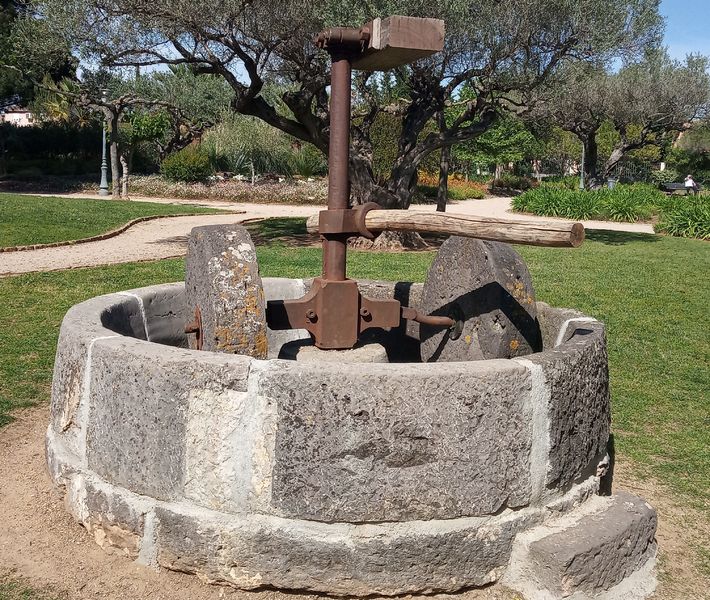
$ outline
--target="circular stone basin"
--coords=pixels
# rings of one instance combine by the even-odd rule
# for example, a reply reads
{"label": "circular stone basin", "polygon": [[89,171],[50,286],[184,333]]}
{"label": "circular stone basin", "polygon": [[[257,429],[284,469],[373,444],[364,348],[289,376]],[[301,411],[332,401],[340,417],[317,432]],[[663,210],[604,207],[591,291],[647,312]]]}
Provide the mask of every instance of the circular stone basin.
{"label": "circular stone basin", "polygon": [[[65,489],[68,508],[104,548],[120,550],[144,563],[195,573],[206,580],[252,589],[268,586],[350,595],[448,592],[498,581],[507,567],[516,535],[593,500],[599,485],[597,466],[606,453],[610,416],[604,325],[575,311],[537,304],[544,351],[521,358],[439,363],[398,362],[367,364],[269,359],[187,350],[184,324],[191,319],[182,282],[98,297],[73,307],[63,320],[57,351],[47,443],[48,462],[54,481]],[[416,308],[422,285],[405,283],[361,282],[364,295],[397,298]],[[266,278],[263,283],[268,300],[303,296],[307,281]],[[416,346],[416,323],[389,333],[388,351]],[[269,332],[272,354],[304,337],[302,332]]]}

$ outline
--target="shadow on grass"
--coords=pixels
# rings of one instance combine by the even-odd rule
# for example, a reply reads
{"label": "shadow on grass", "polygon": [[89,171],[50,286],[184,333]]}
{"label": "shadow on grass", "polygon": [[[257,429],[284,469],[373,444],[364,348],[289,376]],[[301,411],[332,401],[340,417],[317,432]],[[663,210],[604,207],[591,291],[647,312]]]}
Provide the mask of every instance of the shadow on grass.
{"label": "shadow on grass", "polygon": [[319,244],[319,236],[308,233],[306,226],[306,220],[303,218],[270,218],[263,220],[247,224],[246,226],[250,234],[255,245],[259,246],[282,245],[290,247],[311,247]]}
{"label": "shadow on grass", "polygon": [[593,230],[586,230],[586,239],[602,243],[606,245],[622,245],[634,242],[644,242],[653,243],[661,241],[661,237],[655,234],[640,233],[620,231],[604,230],[595,229]]}

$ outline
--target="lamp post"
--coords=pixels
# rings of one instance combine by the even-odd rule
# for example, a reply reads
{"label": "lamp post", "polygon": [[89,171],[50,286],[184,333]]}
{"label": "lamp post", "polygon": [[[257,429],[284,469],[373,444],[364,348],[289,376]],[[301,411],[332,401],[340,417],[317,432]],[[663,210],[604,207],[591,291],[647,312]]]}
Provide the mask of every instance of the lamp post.
{"label": "lamp post", "polygon": [[[106,126],[105,128],[106,121],[104,116],[104,126],[102,126],[102,153],[101,174],[101,178],[99,190],[99,195],[104,197],[109,195],[109,190],[107,176],[108,168],[106,150]],[[105,90],[101,90],[102,94],[102,102],[105,104],[107,100],[107,95],[108,91],[104,89]]]}

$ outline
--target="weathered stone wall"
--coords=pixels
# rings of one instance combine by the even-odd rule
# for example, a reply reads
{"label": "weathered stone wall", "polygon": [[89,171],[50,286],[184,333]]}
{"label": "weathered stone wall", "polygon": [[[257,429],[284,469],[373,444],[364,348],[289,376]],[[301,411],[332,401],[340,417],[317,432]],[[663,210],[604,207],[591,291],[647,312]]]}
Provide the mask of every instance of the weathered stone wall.
{"label": "weathered stone wall", "polygon": [[[47,449],[50,471],[57,484],[65,486],[68,507],[104,547],[116,547],[142,561],[199,573],[208,579],[254,589],[265,585],[350,594],[450,591],[496,581],[507,567],[516,534],[576,508],[598,489],[595,467],[604,454],[610,428],[604,327],[593,319],[538,304],[538,312],[546,350],[523,358],[455,363],[373,364],[302,363],[187,350],[182,329],[189,318],[182,284],[170,284],[96,298],[71,308],[63,322],[58,346]],[[421,287],[366,281],[365,293],[415,298]],[[300,294],[308,282],[264,279],[266,297]],[[268,332],[273,344],[299,340],[304,332]]]}

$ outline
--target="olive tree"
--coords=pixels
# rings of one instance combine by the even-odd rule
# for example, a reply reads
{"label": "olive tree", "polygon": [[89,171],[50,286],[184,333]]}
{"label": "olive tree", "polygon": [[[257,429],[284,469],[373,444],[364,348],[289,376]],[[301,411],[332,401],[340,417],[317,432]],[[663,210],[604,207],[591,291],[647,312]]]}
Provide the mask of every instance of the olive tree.
{"label": "olive tree", "polygon": [[[642,60],[629,62],[616,72],[602,66],[578,65],[568,68],[562,84],[555,88],[548,97],[540,99],[533,114],[550,120],[564,130],[576,135],[584,147],[584,177],[590,186],[595,186],[612,175],[619,162],[630,152],[652,145],[664,145],[668,136],[675,136],[708,113],[710,106],[710,77],[707,71],[707,59],[700,56],[688,56],[685,61],[672,61],[664,51],[655,50],[647,53]],[[599,155],[599,139],[601,128],[607,124],[614,128],[616,140],[609,154],[601,161]]]}
{"label": "olive tree", "polygon": [[[437,2],[421,0],[294,0],[277,4],[261,0],[33,0],[34,18],[24,24],[28,31],[39,22],[51,18],[53,27],[83,60],[112,67],[126,67],[188,64],[199,71],[223,77],[233,90],[232,110],[261,120],[326,152],[328,148],[328,57],[310,42],[314,34],[330,25],[358,26],[374,17],[401,14],[445,19],[447,30],[445,51],[397,71],[405,92],[393,101],[384,103],[378,90],[382,76],[359,73],[354,78],[358,118],[354,120],[350,161],[354,202],[375,201],[386,207],[408,207],[416,184],[418,166],[433,152],[481,135],[509,108],[523,105],[531,92],[555,79],[563,64],[570,61],[607,61],[657,42],[662,28],[657,0],[452,0]],[[394,113],[403,123],[397,144],[397,155],[384,181],[373,176],[370,128],[382,110]],[[443,111],[464,83],[475,92],[456,119],[432,130],[430,123]],[[286,89],[277,105],[262,94],[266,82],[282,83]],[[26,37],[29,43],[39,43],[35,37]]]}

